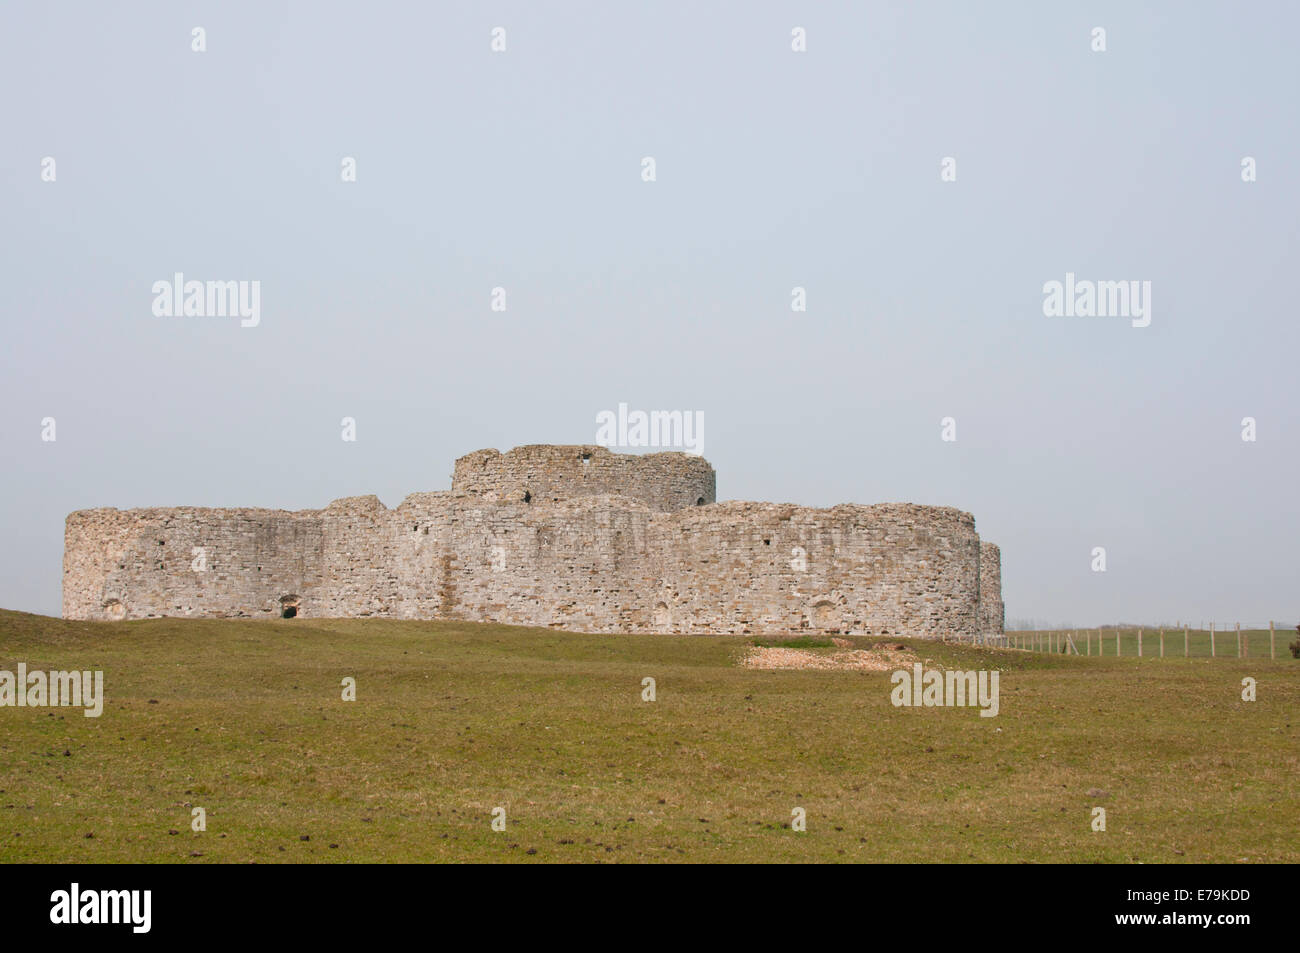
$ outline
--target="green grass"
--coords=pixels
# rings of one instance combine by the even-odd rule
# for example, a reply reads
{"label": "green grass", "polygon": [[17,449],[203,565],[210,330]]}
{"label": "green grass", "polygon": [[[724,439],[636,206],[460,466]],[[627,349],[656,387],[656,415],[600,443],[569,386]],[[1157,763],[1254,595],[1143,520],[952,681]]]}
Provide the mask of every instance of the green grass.
{"label": "green grass", "polygon": [[[0,861],[331,862],[380,861],[977,861],[1180,862],[1299,861],[1300,665],[1292,660],[1081,658],[893,639],[946,667],[1001,670],[1001,714],[985,719],[973,709],[892,708],[888,673],[750,671],[735,666],[747,639],[653,635],[595,636],[490,625],[369,620],[71,622],[17,613],[0,613],[0,669],[102,669],[107,699],[102,718],[84,718],[78,709],[0,708]],[[207,831],[190,831],[191,805],[207,809]],[[1090,831],[1091,808],[1108,810],[1108,832]],[[1258,678],[1259,701],[1242,702],[1240,681]],[[795,806],[807,809],[807,832],[787,829]],[[508,813],[505,833],[492,832],[490,812],[499,805]],[[357,702],[340,700],[344,676],[357,678]],[[640,700],[645,676],[657,681],[657,701]]]}

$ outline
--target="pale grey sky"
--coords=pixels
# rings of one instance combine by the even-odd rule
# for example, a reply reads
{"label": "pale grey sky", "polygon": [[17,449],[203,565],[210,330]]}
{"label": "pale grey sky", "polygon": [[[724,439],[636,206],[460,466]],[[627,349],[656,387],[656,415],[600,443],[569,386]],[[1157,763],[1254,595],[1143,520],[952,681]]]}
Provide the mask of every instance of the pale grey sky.
{"label": "pale grey sky", "polygon": [[[477,448],[594,441],[596,413],[618,407],[701,411],[720,498],[808,503],[908,501],[973,511],[981,536],[1001,544],[1007,617],[1069,622],[1300,619],[1296,296],[1300,8],[1291,3],[345,3],[10,3],[0,11],[0,311],[3,315],[0,607],[59,613],[63,519],[74,508],[155,505],[319,507],[340,496],[374,492],[391,507],[409,492],[448,488],[453,458]],[[179,271],[190,278],[261,281],[261,324],[241,329],[237,318],[154,317],[151,286]],[[1152,320],[1043,316],[1043,284],[1065,277],[1152,282]],[[1108,572],[1091,572],[1092,547],[1107,547]],[[341,417],[357,418],[357,442],[340,440]],[[357,182],[340,182],[342,157],[356,157]],[[807,53],[790,50],[792,27],[807,29]],[[808,311],[790,311],[793,287],[807,288]],[[641,157],[656,158],[657,182],[641,181]],[[943,157],[957,158],[957,181],[939,180]],[[1255,157],[1259,181],[1242,182],[1242,157]],[[1241,441],[1242,417],[1257,418],[1258,440]],[[957,419],[957,441],[939,439],[944,416]],[[191,51],[191,28],[205,28],[207,52]],[[42,418],[56,418],[57,441],[41,441]],[[489,309],[496,286],[507,289],[507,312]],[[490,51],[495,26],[506,28],[506,52]],[[56,159],[56,182],[40,180],[45,156]],[[1106,52],[1090,49],[1096,26],[1106,28]]]}

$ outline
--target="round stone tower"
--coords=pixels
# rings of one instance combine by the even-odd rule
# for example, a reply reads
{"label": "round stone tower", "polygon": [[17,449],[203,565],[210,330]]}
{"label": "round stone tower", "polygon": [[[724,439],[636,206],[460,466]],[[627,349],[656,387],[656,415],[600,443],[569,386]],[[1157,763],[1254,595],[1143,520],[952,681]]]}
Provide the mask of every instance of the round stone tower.
{"label": "round stone tower", "polygon": [[503,453],[489,448],[468,454],[456,460],[453,477],[453,491],[477,495],[494,502],[548,503],[600,495],[616,495],[637,499],[656,511],[667,512],[716,502],[716,474],[710,464],[701,457],[680,452],[663,452],[640,455],[616,454],[598,445],[527,445]]}
{"label": "round stone tower", "polygon": [[1004,635],[1004,621],[1005,611],[1001,590],[1001,574],[1000,549],[996,544],[981,541],[979,556],[980,573],[979,578],[979,631],[981,636],[989,637]]}

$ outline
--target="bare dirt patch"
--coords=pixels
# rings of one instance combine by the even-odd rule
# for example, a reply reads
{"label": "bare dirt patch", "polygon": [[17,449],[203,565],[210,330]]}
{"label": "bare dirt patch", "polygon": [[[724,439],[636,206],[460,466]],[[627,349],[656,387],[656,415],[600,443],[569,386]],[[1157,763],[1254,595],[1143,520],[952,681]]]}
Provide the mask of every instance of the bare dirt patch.
{"label": "bare dirt patch", "polygon": [[[918,662],[920,658],[910,650],[891,643],[883,643],[864,649],[849,649],[826,654],[807,650],[776,647],[750,647],[740,660],[741,667],[759,670],[830,670],[889,671]],[[834,639],[837,646],[846,640]]]}

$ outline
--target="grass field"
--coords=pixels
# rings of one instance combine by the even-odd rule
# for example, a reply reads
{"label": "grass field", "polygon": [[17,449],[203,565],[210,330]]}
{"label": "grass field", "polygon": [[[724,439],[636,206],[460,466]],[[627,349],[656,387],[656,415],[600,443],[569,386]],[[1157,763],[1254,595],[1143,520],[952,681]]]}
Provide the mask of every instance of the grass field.
{"label": "grass field", "polygon": [[[745,638],[582,635],[490,625],[362,620],[72,622],[5,611],[0,614],[0,669],[102,669],[107,703],[98,719],[71,708],[0,708],[0,861],[289,862],[423,861],[721,861],[1300,862],[1300,662],[1292,660],[1081,658],[894,639],[946,668],[1001,670],[1000,715],[982,719],[975,708],[894,708],[888,672],[750,671],[736,665]],[[1241,701],[1242,677],[1258,679],[1258,701]],[[1107,832],[1089,829],[1094,805],[1107,809]],[[191,806],[206,809],[207,831],[190,830]],[[807,810],[807,832],[788,829],[795,806]],[[343,677],[356,678],[356,702],[341,701]],[[641,681],[657,680],[657,701],[641,701]],[[491,811],[506,809],[506,831],[491,831]]]}

